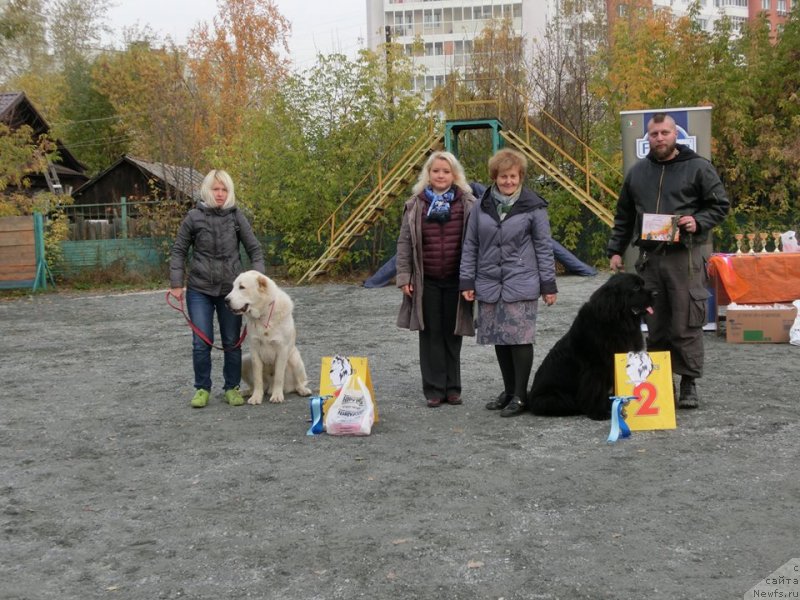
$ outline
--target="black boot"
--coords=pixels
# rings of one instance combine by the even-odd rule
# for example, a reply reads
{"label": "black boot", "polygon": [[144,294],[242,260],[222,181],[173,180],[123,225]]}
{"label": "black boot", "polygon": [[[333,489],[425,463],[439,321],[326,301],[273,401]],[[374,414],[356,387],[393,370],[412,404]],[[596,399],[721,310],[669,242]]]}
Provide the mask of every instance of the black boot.
{"label": "black boot", "polygon": [[503,417],[509,417],[516,416],[524,412],[526,407],[520,398],[514,395],[507,406],[501,411],[500,416]]}
{"label": "black boot", "polygon": [[695,409],[699,407],[699,398],[696,391],[695,378],[684,375],[681,379],[680,386],[680,394],[677,407],[680,409]]}
{"label": "black boot", "polygon": [[503,392],[494,400],[489,401],[485,406],[487,410],[503,410],[511,401],[514,395]]}

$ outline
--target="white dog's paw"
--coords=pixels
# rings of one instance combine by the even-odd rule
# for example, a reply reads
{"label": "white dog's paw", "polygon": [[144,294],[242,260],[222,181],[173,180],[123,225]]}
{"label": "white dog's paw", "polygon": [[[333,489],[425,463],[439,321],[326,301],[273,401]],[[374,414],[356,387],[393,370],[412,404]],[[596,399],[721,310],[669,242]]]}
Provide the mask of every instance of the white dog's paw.
{"label": "white dog's paw", "polygon": [[282,391],[277,391],[273,392],[269,400],[270,403],[283,403],[284,401],[284,396]]}
{"label": "white dog's paw", "polygon": [[262,404],[263,399],[261,395],[253,395],[247,400],[247,404],[252,405],[258,405]]}
{"label": "white dog's paw", "polygon": [[306,384],[299,384],[296,389],[296,393],[301,396],[311,396],[313,391],[309,388],[308,388]]}

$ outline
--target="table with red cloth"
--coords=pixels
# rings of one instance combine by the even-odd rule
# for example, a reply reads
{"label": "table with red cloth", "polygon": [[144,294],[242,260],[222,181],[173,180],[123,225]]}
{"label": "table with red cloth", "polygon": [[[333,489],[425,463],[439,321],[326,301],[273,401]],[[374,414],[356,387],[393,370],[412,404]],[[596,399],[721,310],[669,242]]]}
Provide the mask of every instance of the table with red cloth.
{"label": "table with red cloth", "polygon": [[800,253],[756,253],[752,254],[714,254],[709,259],[709,275],[714,285],[718,307],[734,302],[740,304],[789,303],[800,298]]}

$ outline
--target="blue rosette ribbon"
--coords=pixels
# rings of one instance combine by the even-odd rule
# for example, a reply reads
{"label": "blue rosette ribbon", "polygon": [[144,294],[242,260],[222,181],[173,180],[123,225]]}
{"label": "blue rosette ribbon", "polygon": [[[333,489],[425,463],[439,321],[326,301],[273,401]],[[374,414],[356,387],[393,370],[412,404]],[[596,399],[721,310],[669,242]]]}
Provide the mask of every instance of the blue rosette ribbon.
{"label": "blue rosette ribbon", "polygon": [[612,443],[616,442],[620,438],[624,439],[630,437],[631,433],[630,429],[625,421],[623,411],[626,404],[632,400],[638,399],[638,396],[610,396],[610,399],[613,400],[611,412],[611,427],[607,442]]}
{"label": "blue rosette ribbon", "polygon": [[324,403],[327,397],[318,396],[314,396],[309,399],[309,405],[311,416],[311,424],[306,435],[311,436],[319,434],[324,431],[323,410]]}

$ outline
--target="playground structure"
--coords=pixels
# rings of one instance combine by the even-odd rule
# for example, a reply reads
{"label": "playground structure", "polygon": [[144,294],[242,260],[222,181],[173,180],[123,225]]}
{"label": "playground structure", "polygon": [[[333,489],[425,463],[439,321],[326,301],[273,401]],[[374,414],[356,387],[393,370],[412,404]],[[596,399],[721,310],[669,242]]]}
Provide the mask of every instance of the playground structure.
{"label": "playground structure", "polygon": [[32,287],[33,291],[46,288],[48,281],[55,287],[53,277],[45,259],[43,216],[36,212],[33,216],[7,217],[0,219],[0,289]]}
{"label": "playground structure", "polygon": [[[619,169],[611,165],[548,112],[536,109],[535,116],[552,129],[561,132],[579,151],[568,151],[532,120],[533,104],[525,93],[512,83],[503,79],[502,84],[524,103],[522,125],[518,133],[505,128],[499,117],[502,108],[499,99],[454,102],[450,115],[478,107],[479,112],[493,114],[489,117],[454,119],[442,122],[431,109],[398,138],[395,142],[317,230],[318,241],[327,243],[325,250],[300,279],[297,283],[308,283],[317,276],[327,273],[379,220],[388,207],[398,199],[404,199],[428,156],[435,151],[444,149],[458,156],[458,136],[464,130],[489,129],[492,137],[492,151],[496,152],[507,144],[523,153],[537,172],[565,189],[607,226],[613,226],[613,214],[607,206],[616,200],[616,191],[605,183],[608,177],[622,178]],[[402,143],[409,147],[386,173],[383,166]],[[377,182],[368,194],[359,200],[359,193],[369,181]],[[435,98],[428,106],[435,106]]]}

